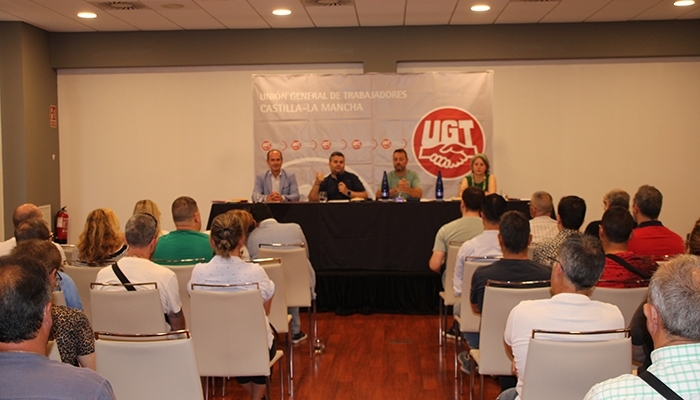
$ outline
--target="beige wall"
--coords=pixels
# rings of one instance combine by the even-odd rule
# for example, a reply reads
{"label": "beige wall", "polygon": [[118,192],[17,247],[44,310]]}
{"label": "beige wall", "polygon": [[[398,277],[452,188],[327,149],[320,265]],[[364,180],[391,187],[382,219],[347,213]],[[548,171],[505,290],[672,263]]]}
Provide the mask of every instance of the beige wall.
{"label": "beige wall", "polygon": [[0,23],[0,110],[2,125],[2,154],[4,229],[5,237],[11,237],[13,230],[11,216],[16,206],[29,201],[38,205],[51,205],[52,210],[58,210],[60,202],[59,191],[60,186],[59,175],[58,129],[49,127],[49,105],[57,105],[56,71],[49,65],[49,36],[47,32],[22,23]]}

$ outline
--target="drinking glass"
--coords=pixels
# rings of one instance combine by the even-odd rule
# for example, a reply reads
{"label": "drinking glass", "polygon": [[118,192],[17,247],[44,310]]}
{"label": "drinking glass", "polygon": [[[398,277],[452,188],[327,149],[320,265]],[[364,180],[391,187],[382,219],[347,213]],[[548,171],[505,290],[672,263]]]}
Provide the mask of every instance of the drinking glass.
{"label": "drinking glass", "polygon": [[319,202],[323,203],[327,202],[328,198],[327,197],[327,192],[323,191],[320,191],[319,194]]}

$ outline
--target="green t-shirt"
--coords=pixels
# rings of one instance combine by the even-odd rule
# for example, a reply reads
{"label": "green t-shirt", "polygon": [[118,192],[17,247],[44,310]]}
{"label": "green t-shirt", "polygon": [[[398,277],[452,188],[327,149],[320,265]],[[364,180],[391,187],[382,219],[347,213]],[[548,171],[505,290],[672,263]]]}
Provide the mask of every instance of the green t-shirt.
{"label": "green t-shirt", "polygon": [[[395,189],[398,185],[401,179],[406,179],[409,184],[409,188],[415,188],[421,186],[419,175],[414,171],[407,169],[405,174],[401,177],[397,176],[395,171],[393,170],[387,173],[387,177],[389,189]],[[411,199],[415,199],[410,197],[409,197]]]}
{"label": "green t-shirt", "polygon": [[[166,265],[193,264],[193,261],[185,262],[178,262],[175,260],[181,260],[204,259],[204,263],[210,261],[214,254],[209,242],[209,236],[203,233],[191,230],[175,230],[159,238],[152,259],[155,263]],[[199,260],[196,262],[203,262]]]}

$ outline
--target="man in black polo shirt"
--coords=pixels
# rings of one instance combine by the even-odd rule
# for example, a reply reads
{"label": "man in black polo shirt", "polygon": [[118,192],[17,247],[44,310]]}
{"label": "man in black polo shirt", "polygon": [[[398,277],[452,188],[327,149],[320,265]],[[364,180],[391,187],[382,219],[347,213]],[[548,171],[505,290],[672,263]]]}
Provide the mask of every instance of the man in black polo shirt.
{"label": "man in black polo shirt", "polygon": [[308,196],[309,201],[319,201],[319,192],[326,192],[328,200],[346,200],[354,198],[366,199],[368,195],[363,185],[355,174],[345,171],[345,160],[344,155],[340,152],[333,152],[329,159],[330,174],[324,178],[321,172],[317,172],[316,178]]}

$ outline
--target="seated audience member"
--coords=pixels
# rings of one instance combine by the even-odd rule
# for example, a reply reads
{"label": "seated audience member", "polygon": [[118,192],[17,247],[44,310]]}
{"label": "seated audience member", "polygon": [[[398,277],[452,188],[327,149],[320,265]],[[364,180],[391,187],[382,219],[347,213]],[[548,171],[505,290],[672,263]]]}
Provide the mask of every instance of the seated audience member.
{"label": "seated audience member", "polygon": [[484,225],[481,216],[481,205],[485,196],[483,190],[476,187],[470,187],[462,192],[462,199],[460,205],[461,217],[442,226],[438,231],[435,238],[432,255],[429,261],[429,266],[432,271],[438,273],[444,272],[445,263],[447,251],[451,242],[462,243],[482,233],[484,229]]}
{"label": "seated audience member", "polygon": [[490,174],[490,165],[488,159],[485,154],[477,154],[472,157],[471,164],[471,173],[461,180],[458,194],[461,198],[461,194],[466,187],[475,186],[481,188],[485,193],[487,195],[493,194],[497,192],[497,184],[495,175]]}
{"label": "seated audience member", "polygon": [[332,153],[329,159],[330,174],[324,178],[322,173],[317,172],[316,178],[308,196],[309,201],[319,201],[319,192],[326,192],[328,200],[346,200],[355,198],[362,199],[369,198],[364,186],[356,175],[350,172],[345,171],[345,158],[343,153],[337,151]]}
{"label": "seated audience member", "polygon": [[[387,173],[387,177],[389,190],[389,198],[393,199],[400,197],[410,200],[419,200],[422,196],[422,190],[419,176],[417,172],[406,168],[408,161],[407,152],[403,149],[398,149],[393,152],[393,162],[394,170]],[[376,198],[381,200],[381,186],[376,193]]]}
{"label": "seated audience member", "polygon": [[[251,208],[251,212],[257,226],[250,234],[247,240],[252,257],[257,258],[260,244],[270,244],[274,243],[283,244],[292,244],[303,243],[307,244],[306,249],[306,254],[310,280],[310,288],[311,294],[315,296],[314,291],[315,289],[316,277],[313,267],[308,259],[309,255],[308,245],[302,228],[297,223],[279,223],[274,217],[269,207],[265,204],[254,204]],[[294,343],[298,343],[306,339],[307,335],[301,330],[301,325],[298,307],[292,307],[287,310],[292,316],[291,327],[292,339]]]}
{"label": "seated audience member", "polygon": [[[249,211],[240,209],[227,211],[240,218],[243,228],[247,238],[251,232],[255,229],[256,225],[255,221],[252,215]],[[245,261],[249,261],[253,259],[252,258],[248,249],[247,246],[244,245],[241,250],[240,258]]]}
{"label": "seated audience member", "polygon": [[[652,363],[645,372],[638,375],[627,374],[596,384],[586,395],[585,400],[646,399],[676,398],[691,399],[700,399],[700,257],[692,255],[682,255],[673,259],[658,269],[652,278],[649,287],[648,303],[644,305],[644,313],[647,319],[647,328],[653,340],[655,350],[651,354]],[[649,377],[655,377],[680,397],[663,396],[645,381]]]}
{"label": "seated audience member", "polygon": [[700,219],[697,220],[688,238],[686,245],[686,249],[687,253],[700,256]]}
{"label": "seated audience member", "polygon": [[586,210],[586,205],[584,200],[577,196],[565,196],[559,201],[557,212],[558,234],[551,241],[544,243],[535,249],[533,253],[533,260],[544,265],[551,265],[556,256],[561,245],[568,237],[581,235],[579,230],[584,221]]}
{"label": "seated audience member", "polygon": [[[59,305],[52,305],[51,310],[53,324],[50,333],[49,340],[55,340],[62,362],[95,370],[95,358],[94,335],[90,322],[82,311]],[[60,279],[58,271],[62,263],[59,252],[51,243],[44,240],[31,239],[19,242],[16,248],[11,252],[11,257],[20,260],[24,260],[28,263],[35,262],[44,267],[48,275],[52,290]]]}
{"label": "seated audience member", "polygon": [[[530,227],[527,217],[520,211],[508,211],[501,218],[497,237],[499,245],[502,251],[503,258],[491,264],[478,267],[471,278],[471,288],[469,301],[474,312],[480,315],[483,308],[483,301],[486,284],[488,280],[521,282],[527,281],[550,280],[551,269],[528,259],[528,247],[531,241]],[[467,336],[468,343],[471,348],[478,348],[479,333]],[[467,352],[463,352],[458,358],[465,368],[468,363]]]}
{"label": "seated audience member", "polygon": [[[624,319],[619,309],[613,305],[591,300],[589,297],[604,268],[605,258],[599,240],[588,236],[574,236],[569,238],[560,246],[559,255],[551,270],[551,289],[553,296],[549,299],[523,301],[512,309],[507,320],[504,339],[513,357],[514,368],[518,377],[516,388],[507,389],[499,396],[500,400],[518,399],[522,392],[523,380],[526,368],[528,348],[533,329],[556,331],[590,331],[620,329],[624,328]],[[587,340],[584,338],[572,338],[572,340]]]}
{"label": "seated audience member", "polygon": [[110,209],[101,208],[92,211],[88,214],[84,228],[81,234],[77,245],[78,255],[78,260],[75,265],[100,266],[104,266],[113,263],[123,257],[127,250],[127,246],[124,242],[124,238],[116,214]]}
{"label": "seated audience member", "polygon": [[[620,189],[613,189],[604,195],[603,202],[603,207],[605,211],[613,207],[621,207],[627,210],[629,210],[630,195],[625,191]],[[601,221],[597,220],[589,223],[583,233],[595,237],[599,237],[599,229]]]}
{"label": "seated audience member", "polygon": [[[19,206],[14,210],[12,219],[15,231],[21,223],[29,219],[36,218],[43,218],[43,215],[40,209],[35,204],[27,203]],[[15,246],[17,238],[13,237],[3,242],[0,242],[0,256],[8,255]],[[67,259],[64,251],[60,244],[54,243],[61,255],[63,261]]]}
{"label": "seated audience member", "polygon": [[[611,207],[604,213],[599,230],[599,236],[606,255],[606,262],[604,272],[597,286],[604,287],[636,287],[645,285],[631,282],[625,283],[620,281],[637,281],[650,278],[658,267],[657,263],[647,256],[638,255],[628,250],[628,242],[634,227],[634,222],[630,212],[621,207]],[[618,282],[604,282],[611,280]]]}
{"label": "seated audience member", "polygon": [[[265,313],[269,314],[271,304],[275,289],[274,283],[270,280],[262,267],[254,263],[247,263],[240,259],[240,249],[245,244],[246,236],[241,219],[230,213],[217,215],[212,223],[211,230],[211,242],[216,254],[209,263],[196,265],[193,270],[191,279],[187,285],[188,293],[192,290],[191,285],[196,283],[209,284],[242,284],[257,283],[262,297]],[[250,393],[253,400],[258,400],[262,399],[266,389],[266,380],[264,376],[257,376],[253,377],[236,377],[237,381]],[[271,360],[276,352],[276,344],[272,330],[266,315],[268,347]],[[225,288],[215,288],[197,287],[193,290],[228,290]],[[246,290],[255,289],[255,286],[243,286],[238,290]]]}
{"label": "seated audience member", "polygon": [[[35,239],[49,242],[55,249],[60,258],[62,254],[51,240],[52,236],[47,222],[41,218],[30,218],[20,223],[15,230],[15,239],[18,244],[24,241]],[[57,273],[60,281],[58,288],[63,291],[65,300],[68,307],[82,310],[83,308],[81,300],[75,284],[70,276],[59,270]],[[64,259],[62,257],[60,261],[58,268],[63,264]]]}
{"label": "seated audience member", "polygon": [[[452,285],[455,296],[461,296],[464,265],[466,261],[479,261],[480,258],[499,258],[503,255],[498,240],[498,232],[500,220],[506,209],[506,200],[501,196],[497,194],[492,194],[484,197],[481,206],[481,216],[483,227],[482,233],[463,243],[458,252],[452,279]],[[465,336],[470,347],[477,348],[478,336],[469,335]],[[454,315],[459,315],[461,311],[461,302],[457,302],[453,308]],[[448,337],[452,336],[457,332],[454,328],[447,332]],[[486,262],[491,262],[494,260],[490,260]]]}
{"label": "seated audience member", "polygon": [[533,194],[530,201],[529,211],[532,218],[529,222],[532,235],[532,239],[531,246],[535,247],[554,239],[558,232],[557,221],[551,218],[553,207],[553,200],[549,193],[542,191],[538,191]]}
{"label": "seated audience member", "polygon": [[[156,282],[161,299],[163,311],[172,330],[178,330],[185,329],[185,318],[182,311],[177,277],[174,272],[167,268],[149,261],[157,242],[157,222],[151,214],[140,213],[131,217],[125,226],[125,236],[129,247],[127,256],[110,266],[104,268],[99,271],[96,278],[96,282],[114,284]],[[126,288],[119,286],[97,286],[98,290],[126,290]],[[117,276],[117,271],[121,271],[127,281],[123,281]],[[150,288],[136,286],[136,290],[147,290]]]}
{"label": "seated audience member", "polygon": [[115,399],[114,394],[108,381],[93,371],[86,368],[78,368],[62,363],[51,361],[45,355],[48,339],[52,326],[51,288],[47,272],[37,261],[24,258],[17,260],[8,256],[0,258],[0,340],[0,399]]}
{"label": "seated audience member", "polygon": [[202,225],[202,221],[196,201],[189,197],[183,196],[176,199],[172,205],[172,217],[177,229],[159,238],[153,256],[154,261],[160,264],[167,265],[192,264],[192,260],[202,261],[200,260],[208,261],[213,257],[213,253],[209,243],[209,237],[207,234],[200,232]]}
{"label": "seated audience member", "polygon": [[267,152],[267,162],[269,170],[261,174],[257,175],[253,192],[252,199],[255,203],[262,201],[269,202],[299,201],[300,197],[295,174],[286,172],[282,167],[283,159],[281,151],[273,149]]}
{"label": "seated audience member", "polygon": [[147,199],[136,202],[132,215],[139,213],[145,213],[153,215],[158,223],[158,235],[159,237],[168,233],[169,232],[162,229],[160,219],[161,213],[157,205],[154,201]]}
{"label": "seated audience member", "polygon": [[660,191],[653,186],[643,185],[638,190],[634,197],[632,211],[634,218],[638,225],[633,231],[633,235],[628,244],[629,250],[637,254],[647,255],[661,259],[666,256],[672,256],[683,253],[685,250],[683,240],[678,234],[663,226],[658,217],[661,211],[663,197]]}

